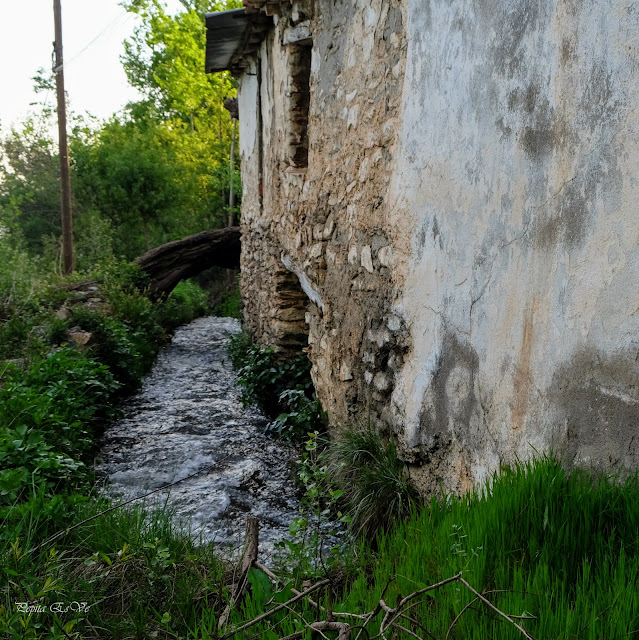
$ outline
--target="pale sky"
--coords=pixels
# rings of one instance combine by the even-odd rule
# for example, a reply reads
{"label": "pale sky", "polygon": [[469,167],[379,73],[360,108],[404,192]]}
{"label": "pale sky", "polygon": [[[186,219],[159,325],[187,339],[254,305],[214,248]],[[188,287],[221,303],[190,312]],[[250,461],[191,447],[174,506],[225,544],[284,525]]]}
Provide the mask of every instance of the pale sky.
{"label": "pale sky", "polygon": [[[122,41],[133,32],[137,17],[125,12],[116,0],[61,0],[65,70],[65,84],[72,110],[76,112],[88,112],[100,118],[106,118],[136,97],[136,92],[128,86],[119,58],[123,51]],[[50,69],[52,65],[52,45],[54,37],[53,0],[0,0],[0,123],[4,132],[30,110],[29,103],[35,100],[31,79],[40,67]],[[177,0],[164,0],[171,14],[183,8]],[[55,91],[47,96],[49,104],[55,105]]]}

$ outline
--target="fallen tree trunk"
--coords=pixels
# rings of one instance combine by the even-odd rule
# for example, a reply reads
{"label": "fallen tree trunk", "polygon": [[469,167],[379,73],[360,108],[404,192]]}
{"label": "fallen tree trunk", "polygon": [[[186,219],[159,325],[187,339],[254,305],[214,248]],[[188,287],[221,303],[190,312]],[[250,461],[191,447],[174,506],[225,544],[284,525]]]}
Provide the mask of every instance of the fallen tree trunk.
{"label": "fallen tree trunk", "polygon": [[135,260],[136,264],[147,273],[150,279],[149,295],[156,299],[168,295],[179,282],[214,266],[225,268],[239,268],[241,243],[239,227],[229,227],[221,229],[209,230],[159,246],[147,252]]}

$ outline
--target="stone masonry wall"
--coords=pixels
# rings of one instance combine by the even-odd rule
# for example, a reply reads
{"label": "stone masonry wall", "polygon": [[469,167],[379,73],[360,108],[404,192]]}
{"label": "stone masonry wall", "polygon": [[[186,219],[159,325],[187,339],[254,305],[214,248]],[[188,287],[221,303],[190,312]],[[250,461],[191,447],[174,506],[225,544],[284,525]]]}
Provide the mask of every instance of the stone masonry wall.
{"label": "stone masonry wall", "polygon": [[[484,4],[455,0],[311,0],[277,5],[274,28],[262,46],[253,74],[242,77],[240,92],[244,186],[242,284],[248,326],[263,343],[300,344],[307,339],[318,394],[335,428],[371,424],[394,435],[422,490],[467,488],[501,465],[553,447],[568,463],[637,467],[639,437],[639,246],[638,119],[633,99],[639,92],[639,12],[626,2],[490,0]],[[286,42],[307,28],[312,36],[307,168],[293,153],[299,134],[299,49]]]}
{"label": "stone masonry wall", "polygon": [[[408,346],[408,331],[399,317],[391,313],[390,305],[397,292],[392,276],[394,230],[389,226],[388,199],[393,153],[400,127],[400,107],[406,45],[401,2],[376,1],[360,3],[355,10],[352,2],[321,1],[281,6],[273,34],[264,44],[261,51],[264,158],[263,207],[268,223],[259,225],[243,211],[244,252],[253,257],[243,259],[243,284],[249,324],[256,325],[275,311],[278,302],[272,296],[274,285],[264,287],[264,276],[246,278],[265,269],[264,254],[272,258],[271,265],[286,263],[306,289],[305,299],[317,297],[316,302],[308,302],[309,355],[313,364],[312,374],[322,403],[335,426],[360,425],[369,421],[385,427],[395,373]],[[308,21],[313,35],[311,59],[308,168],[303,168],[290,153],[287,137],[296,122],[295,105],[291,99],[298,52],[290,45],[282,45],[288,30]],[[258,300],[268,297],[268,304],[258,311]],[[259,335],[269,332],[257,329]]]}

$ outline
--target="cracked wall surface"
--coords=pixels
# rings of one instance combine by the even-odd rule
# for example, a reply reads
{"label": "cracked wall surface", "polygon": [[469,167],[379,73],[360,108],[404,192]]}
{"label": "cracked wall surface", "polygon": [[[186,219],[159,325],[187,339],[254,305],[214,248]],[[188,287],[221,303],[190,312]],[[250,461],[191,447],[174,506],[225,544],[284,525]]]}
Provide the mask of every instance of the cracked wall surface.
{"label": "cracked wall surface", "polygon": [[[440,485],[458,491],[482,480],[500,465],[552,448],[569,463],[610,467],[639,465],[636,437],[639,427],[639,186],[636,173],[639,156],[639,124],[635,104],[639,89],[639,10],[624,2],[492,0],[475,4],[463,0],[311,0],[277,5],[275,25],[240,85],[241,131],[244,184],[242,282],[247,324],[262,343],[285,347],[306,343],[319,396],[335,428],[372,424],[392,435],[425,493]],[[302,37],[311,50],[307,168],[290,156],[291,131],[295,135],[295,63],[300,57],[288,40]]]}
{"label": "cracked wall surface", "polygon": [[639,10],[627,3],[559,0],[531,4],[522,0],[470,3],[460,0],[432,1],[410,0],[407,12],[408,56],[403,98],[401,152],[396,155],[393,178],[395,224],[411,230],[411,245],[403,252],[403,289],[396,301],[411,332],[412,344],[393,395],[394,413],[403,425],[404,455],[426,463],[420,477],[427,486],[437,473],[455,488],[481,479],[500,464],[553,448],[569,463],[602,466],[638,466],[636,436],[639,429],[639,257],[637,97],[639,86]]}

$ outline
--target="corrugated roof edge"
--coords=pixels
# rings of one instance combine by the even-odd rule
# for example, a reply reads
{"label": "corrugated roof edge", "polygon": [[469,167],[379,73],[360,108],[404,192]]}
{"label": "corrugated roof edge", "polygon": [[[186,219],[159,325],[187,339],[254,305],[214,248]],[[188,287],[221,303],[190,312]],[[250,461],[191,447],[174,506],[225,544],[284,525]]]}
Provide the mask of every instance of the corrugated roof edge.
{"label": "corrugated roof edge", "polygon": [[272,19],[264,15],[247,14],[244,9],[236,9],[219,12],[205,14],[207,31],[205,67],[208,73],[230,70],[234,73],[240,73],[244,67],[248,56],[256,51],[257,47],[272,24]]}

